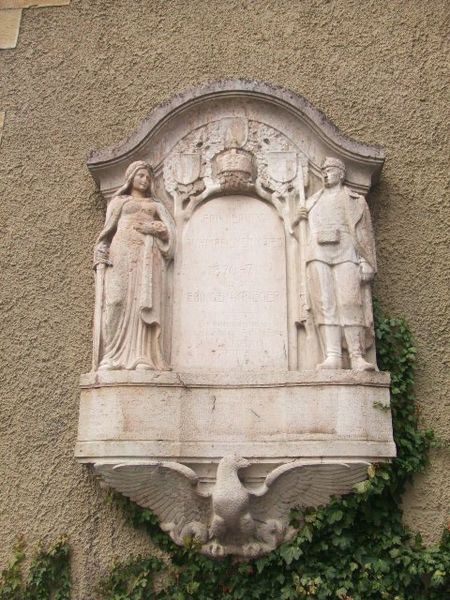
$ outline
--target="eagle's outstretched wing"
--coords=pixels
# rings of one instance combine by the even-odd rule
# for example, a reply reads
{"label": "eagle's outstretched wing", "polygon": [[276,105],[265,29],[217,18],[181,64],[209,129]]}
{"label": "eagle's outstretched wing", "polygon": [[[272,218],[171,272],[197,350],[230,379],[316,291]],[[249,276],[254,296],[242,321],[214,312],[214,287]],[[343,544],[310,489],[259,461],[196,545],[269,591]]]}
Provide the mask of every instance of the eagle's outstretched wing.
{"label": "eagle's outstretched wing", "polygon": [[171,533],[172,537],[180,537],[185,528],[194,524],[207,524],[209,516],[211,502],[208,495],[198,490],[198,477],[194,471],[184,465],[174,462],[145,461],[113,465],[105,463],[95,463],[95,470],[105,481],[110,486],[143,507],[151,509],[159,518],[161,528]]}
{"label": "eagle's outstretched wing", "polygon": [[269,474],[261,488],[251,492],[250,505],[250,510],[254,519],[266,521],[270,518],[287,522],[290,509],[297,507],[315,507],[327,504],[333,495],[339,496],[350,492],[355,484],[367,478],[367,469],[370,463],[319,463],[313,464],[300,461],[293,461],[277,468]]}

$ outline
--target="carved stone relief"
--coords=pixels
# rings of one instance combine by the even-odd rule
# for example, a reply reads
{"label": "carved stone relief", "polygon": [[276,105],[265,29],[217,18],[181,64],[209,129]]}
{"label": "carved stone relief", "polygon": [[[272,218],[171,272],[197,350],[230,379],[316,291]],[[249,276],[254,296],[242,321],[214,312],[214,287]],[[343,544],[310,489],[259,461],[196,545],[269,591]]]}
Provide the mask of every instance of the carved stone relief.
{"label": "carved stone relief", "polygon": [[140,370],[169,370],[168,361],[164,358],[161,345],[161,335],[164,325],[163,318],[164,306],[167,302],[166,281],[166,263],[172,260],[175,241],[175,235],[172,217],[163,204],[153,197],[151,192],[152,174],[150,166],[145,161],[134,161],[126,170],[124,183],[109,204],[104,228],[98,238],[94,252],[94,266],[96,277],[96,306],[94,328],[93,370],[135,369]]}
{"label": "carved stone relief", "polygon": [[[308,158],[282,133],[262,123],[235,118],[226,118],[197,129],[180,142],[164,165],[164,180],[167,191],[174,197],[174,211],[181,234],[197,208],[208,199],[237,193],[250,195],[272,205],[283,224],[285,240],[272,236],[243,235],[226,239],[217,232],[211,233],[214,224],[208,218],[224,225],[227,218],[254,220],[254,233],[260,226],[256,211],[252,218],[235,209],[220,223],[219,216],[205,214],[203,224],[208,236],[197,235],[197,244],[204,244],[203,251],[223,253],[224,245],[254,244],[253,254],[259,254],[263,245],[274,244],[285,246],[285,259],[274,259],[268,263],[280,267],[280,262],[286,264],[288,310],[289,368],[303,370],[316,367],[333,369],[350,368],[357,370],[375,370],[370,282],[376,271],[374,242],[369,212],[364,197],[344,186],[345,164],[338,158],[326,157],[321,169],[323,187],[306,201],[305,195],[309,182]],[[298,332],[299,327],[308,331],[308,353],[298,347],[304,342]],[[246,264],[234,261],[234,270],[251,269],[251,261]],[[213,260],[204,268],[211,280],[215,265]],[[216,260],[218,272],[226,270],[231,266]],[[192,242],[193,237],[188,235],[183,250]],[[363,357],[371,348],[370,361]],[[218,291],[216,301],[222,302],[222,294]],[[246,314],[241,310],[232,310],[233,314]],[[228,199],[222,206],[232,206]]]}
{"label": "carved stone relief", "polygon": [[231,369],[287,369],[287,315],[284,234],[282,225],[273,208],[255,198],[236,195],[215,197],[198,207],[183,228],[183,250],[176,271],[176,287],[174,296],[176,309],[175,325],[178,329],[178,340],[173,349],[173,365],[178,370],[202,370],[219,371]]}
{"label": "carved stone relief", "polygon": [[389,406],[389,376],[376,367],[370,283],[376,272],[375,249],[369,210],[364,197],[383,162],[382,150],[347,140],[302,98],[264,84],[233,81],[194,90],[155,110],[140,131],[116,149],[93,154],[88,166],[109,201],[104,229],[97,240],[94,255],[96,286],[93,370],[81,379],[80,425],[76,456],[91,465],[108,484],[157,514],[163,527],[177,543],[192,535],[200,540],[202,552],[212,556],[232,554],[253,558],[271,550],[294,533],[287,523],[290,507],[325,504],[331,495],[351,492],[352,485],[365,478],[368,463],[396,455],[389,412],[374,409],[379,404]]}
{"label": "carved stone relief", "polygon": [[230,554],[251,558],[255,558],[272,550],[292,537],[296,531],[289,523],[289,513],[292,507],[298,505],[316,507],[327,503],[333,495],[349,493],[354,485],[366,477],[368,463],[345,463],[310,464],[299,461],[289,462],[273,470],[259,487],[252,489],[247,487],[238,476],[238,471],[250,467],[250,462],[236,455],[227,455],[219,462],[215,484],[211,491],[202,491],[199,486],[199,478],[193,470],[176,462],[148,462],[112,465],[96,464],[95,469],[109,485],[142,506],[151,508],[160,519],[161,528],[168,533],[175,543],[183,545],[187,539],[195,538],[201,545],[201,552],[212,557],[221,557]]}

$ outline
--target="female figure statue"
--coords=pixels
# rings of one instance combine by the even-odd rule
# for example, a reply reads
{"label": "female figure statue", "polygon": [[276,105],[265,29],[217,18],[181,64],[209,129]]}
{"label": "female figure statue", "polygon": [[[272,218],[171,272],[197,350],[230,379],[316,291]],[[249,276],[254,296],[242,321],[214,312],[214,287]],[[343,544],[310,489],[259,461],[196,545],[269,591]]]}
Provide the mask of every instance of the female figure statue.
{"label": "female figure statue", "polygon": [[94,369],[145,369],[168,370],[169,366],[165,360],[161,348],[161,325],[166,283],[166,266],[173,256],[174,240],[174,228],[172,218],[162,203],[151,197],[152,179],[150,166],[145,161],[136,161],[129,165],[125,175],[125,182],[111,201],[107,210],[105,225],[97,240],[94,256],[94,266],[96,270],[96,316],[94,322]]}

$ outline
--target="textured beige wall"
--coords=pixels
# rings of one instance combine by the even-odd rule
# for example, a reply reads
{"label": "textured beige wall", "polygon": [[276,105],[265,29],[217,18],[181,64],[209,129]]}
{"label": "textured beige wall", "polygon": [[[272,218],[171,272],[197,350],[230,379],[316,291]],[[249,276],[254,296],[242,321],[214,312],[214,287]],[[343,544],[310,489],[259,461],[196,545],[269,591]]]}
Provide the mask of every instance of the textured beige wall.
{"label": "textured beige wall", "polygon": [[[449,14],[446,0],[337,0],[204,1],[196,0],[74,0],[67,7],[23,11],[19,47],[0,52],[1,93],[0,110],[7,111],[0,154],[1,309],[2,313],[1,357],[0,492],[0,566],[5,565],[16,535],[23,532],[31,542],[68,532],[75,552],[76,599],[93,597],[93,584],[115,556],[124,557],[145,549],[149,542],[126,526],[118,513],[105,505],[105,495],[86,470],[72,459],[78,416],[78,375],[90,368],[93,279],[91,267],[92,246],[105,214],[85,165],[87,150],[116,143],[132,131],[156,104],[182,89],[209,80],[230,77],[258,79],[281,84],[303,95],[328,115],[343,132],[364,142],[384,144],[388,156],[380,184],[370,197],[376,226],[380,270],[376,293],[389,313],[406,315],[418,341],[417,393],[423,421],[445,439],[450,437],[448,362],[449,338],[448,199],[446,189],[448,115],[445,106],[449,52],[444,43]],[[436,539],[445,524],[450,497],[447,451],[437,450],[426,474],[418,478],[405,499],[406,520],[430,540]]]}

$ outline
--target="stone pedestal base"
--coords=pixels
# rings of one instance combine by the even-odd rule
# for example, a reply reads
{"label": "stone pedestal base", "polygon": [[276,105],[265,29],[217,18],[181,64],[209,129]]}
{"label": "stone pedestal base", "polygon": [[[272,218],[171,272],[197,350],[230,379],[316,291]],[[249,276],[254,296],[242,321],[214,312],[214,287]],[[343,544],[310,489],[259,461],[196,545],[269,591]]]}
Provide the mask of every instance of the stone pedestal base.
{"label": "stone pedestal base", "polygon": [[164,530],[180,545],[193,536],[200,542],[200,551],[210,556],[236,555],[252,558],[268,552],[293,535],[294,531],[289,525],[289,509],[295,507],[326,504],[332,495],[350,492],[354,484],[366,478],[368,463],[387,460],[395,456],[389,401],[389,374],[376,372],[362,373],[340,370],[316,372],[238,372],[202,374],[196,373],[117,371],[91,373],[82,376],[79,429],[76,457],[82,462],[94,464],[97,473],[113,488],[156,513]]}
{"label": "stone pedestal base", "polygon": [[[264,372],[205,374],[163,372],[109,371],[82,375],[79,429],[76,457],[83,462],[136,460],[147,459],[173,460],[192,465],[197,464],[207,478],[213,477],[213,472],[199,465],[214,467],[223,456],[236,453],[261,466],[267,463],[268,468],[295,458],[376,461],[385,460],[395,456],[389,401],[389,374],[379,372],[363,373],[342,370],[315,372]],[[265,469],[259,467],[258,471],[263,477]]]}

